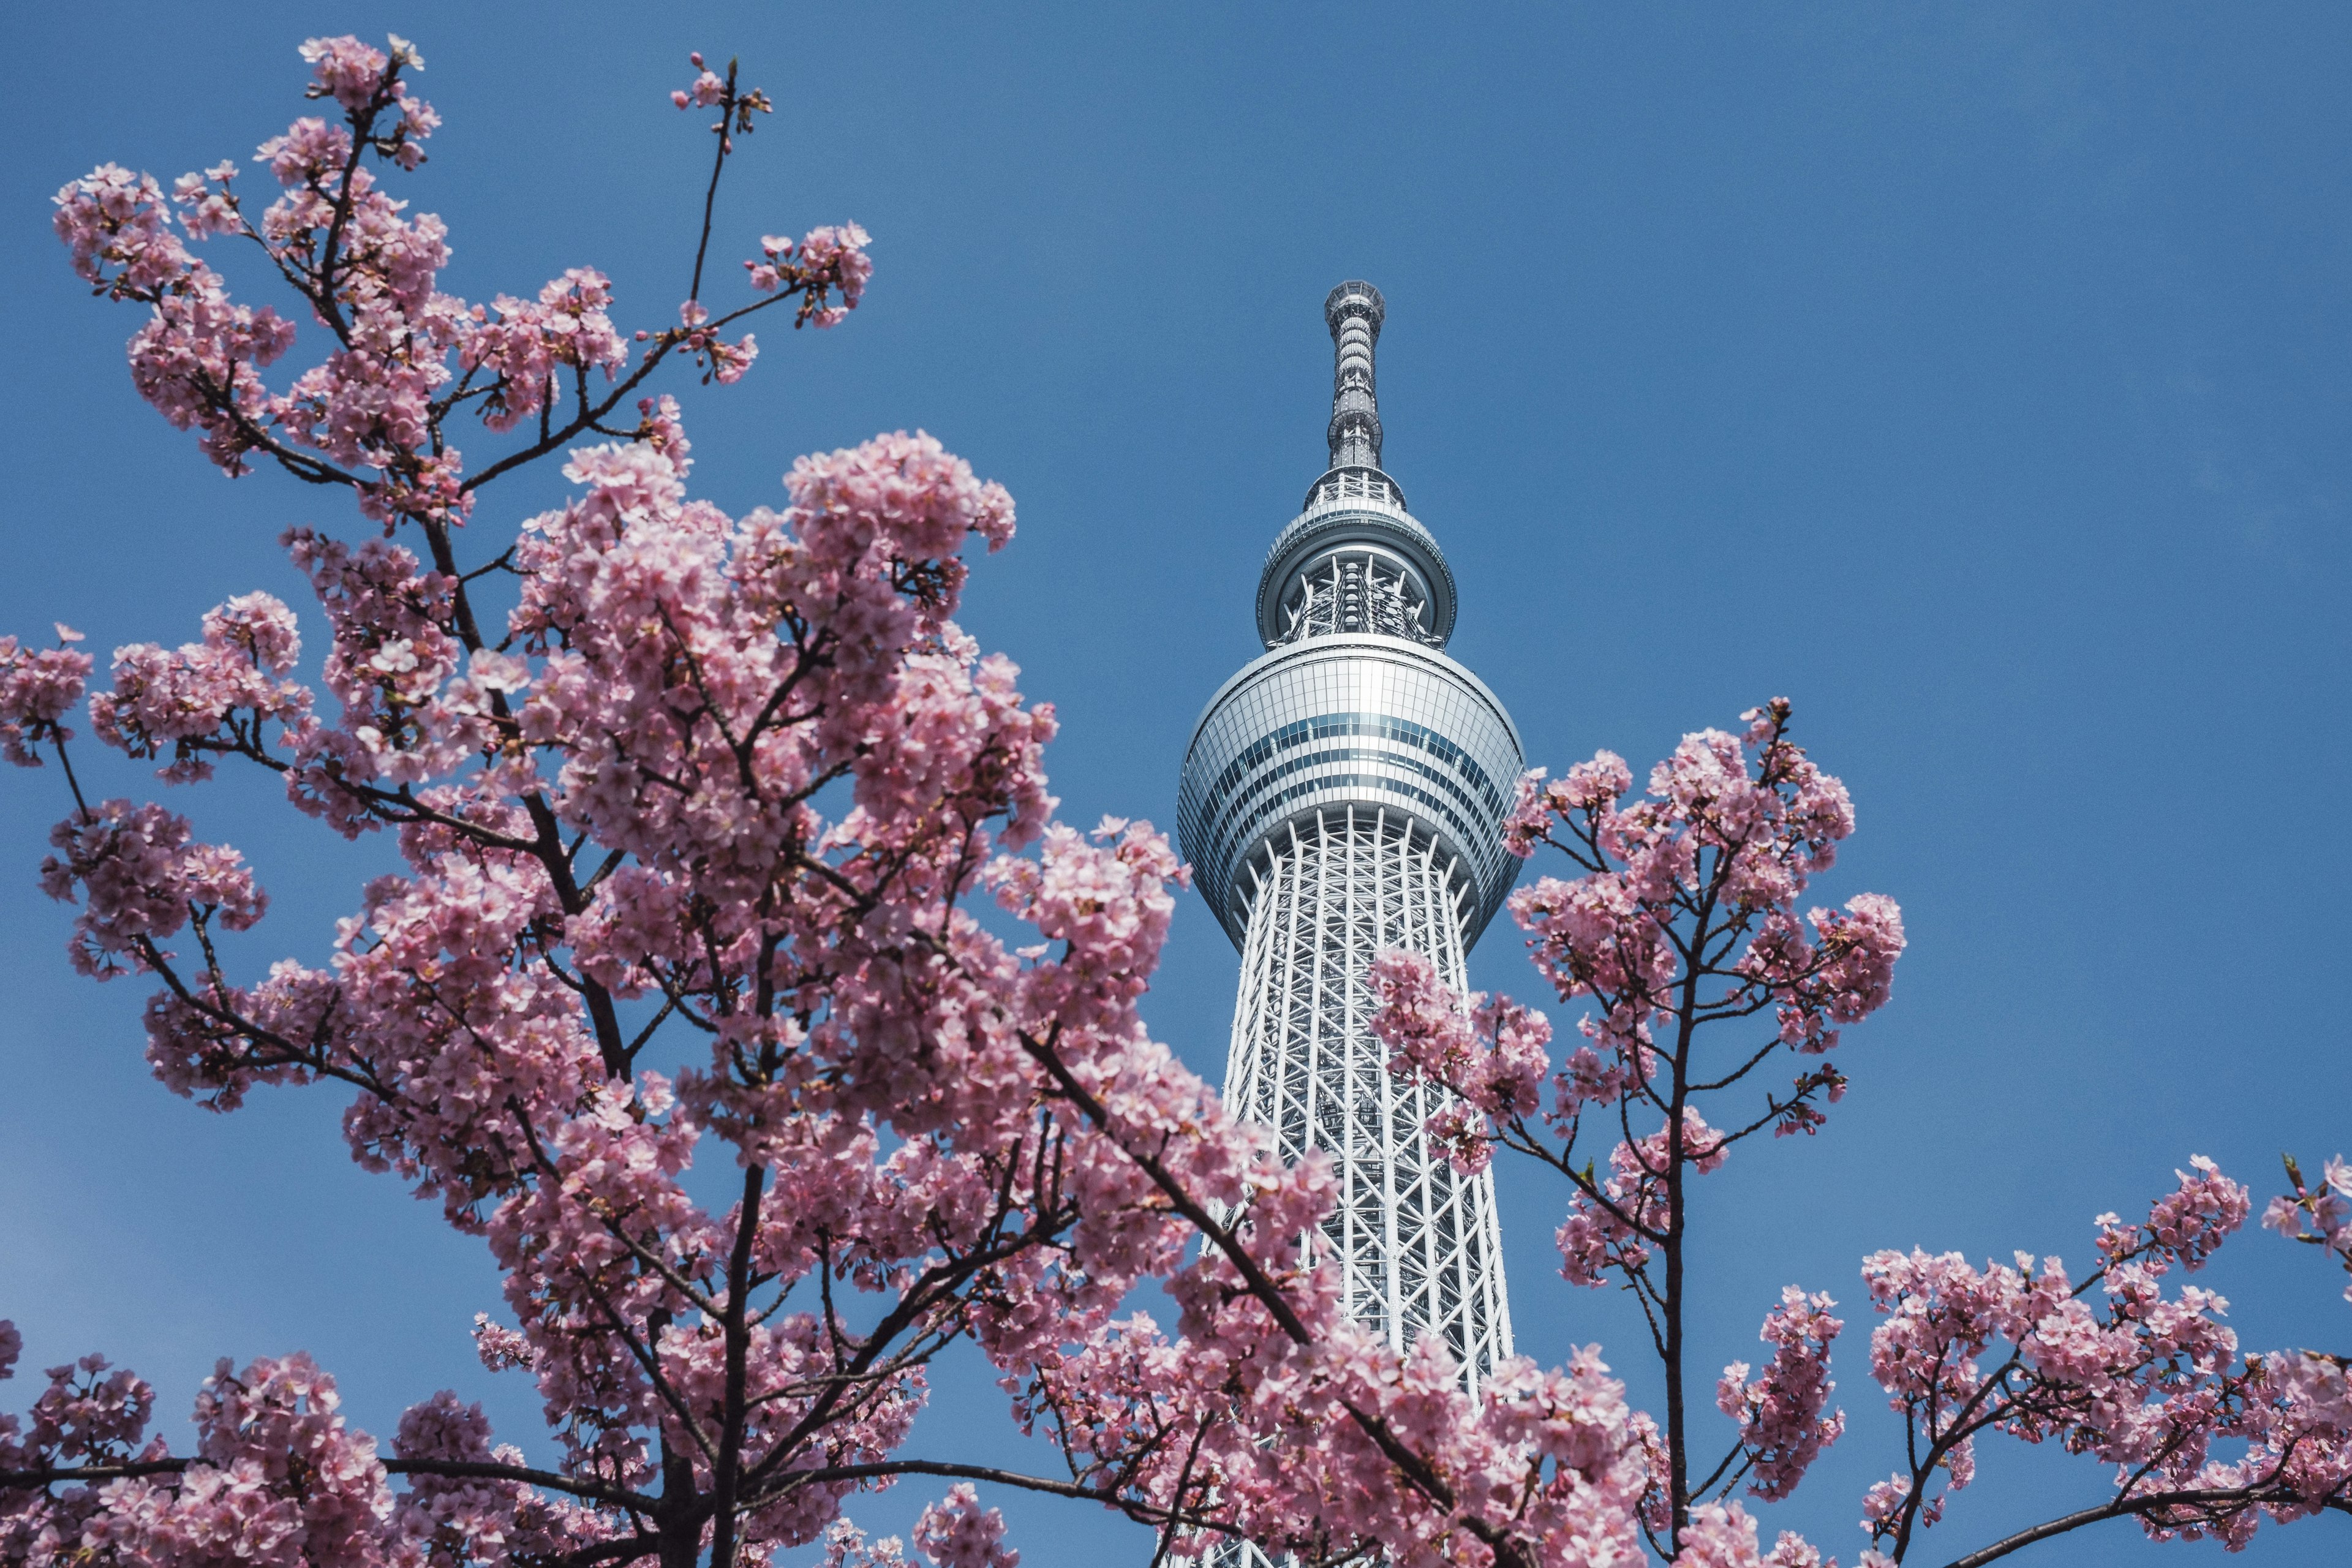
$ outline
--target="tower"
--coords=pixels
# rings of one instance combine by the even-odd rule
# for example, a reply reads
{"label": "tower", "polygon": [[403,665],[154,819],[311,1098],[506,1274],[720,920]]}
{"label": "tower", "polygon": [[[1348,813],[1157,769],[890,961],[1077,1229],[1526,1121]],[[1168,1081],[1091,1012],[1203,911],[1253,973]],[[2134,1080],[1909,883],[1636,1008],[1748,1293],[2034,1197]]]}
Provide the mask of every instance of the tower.
{"label": "tower", "polygon": [[1516,869],[1499,837],[1524,753],[1507,712],[1480,680],[1443,651],[1455,622],[1455,584],[1440,548],[1382,467],[1373,358],[1386,308],[1376,288],[1352,280],[1334,289],[1324,304],[1336,359],[1328,467],[1270,549],[1257,586],[1256,624],[1266,650],[1221,687],[1195,725],[1181,773],[1178,834],[1201,890],[1243,957],[1224,1090],[1227,1104],[1274,1131],[1286,1161],[1318,1147],[1337,1164],[1340,1197],[1324,1229],[1342,1268],[1347,1310],[1402,1351],[1427,1332],[1442,1336],[1473,1389],[1512,1344],[1491,1173],[1464,1178],[1429,1148],[1423,1130],[1439,1093],[1390,1076],[1385,1047],[1370,1034],[1370,964],[1384,948],[1420,951],[1457,991],[1465,988],[1465,955],[1501,904]]}

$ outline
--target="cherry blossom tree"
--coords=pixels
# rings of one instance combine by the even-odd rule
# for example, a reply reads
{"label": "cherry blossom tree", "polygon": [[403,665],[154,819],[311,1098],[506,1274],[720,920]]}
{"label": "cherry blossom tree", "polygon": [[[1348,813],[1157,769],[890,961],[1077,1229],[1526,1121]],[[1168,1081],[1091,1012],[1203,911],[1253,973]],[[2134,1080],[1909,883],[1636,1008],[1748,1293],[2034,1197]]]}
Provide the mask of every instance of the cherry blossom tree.
{"label": "cherry blossom tree", "polygon": [[[970,540],[994,551],[1013,532],[1012,500],[927,436],[897,434],[794,464],[782,506],[736,518],[689,494],[690,447],[663,371],[731,384],[755,363],[754,315],[827,329],[861,303],[871,265],[855,223],[761,240],[735,305],[705,300],[720,179],[769,100],[700,60],[674,103],[709,117],[711,173],[677,324],[624,333],[607,279],[579,267],[527,296],[469,304],[439,288],[446,226],[394,195],[440,123],[415,89],[417,51],[337,37],[302,47],[320,109],[261,145],[266,205],[226,162],[171,186],[108,163],[58,194],[56,228],[94,293],[140,310],[130,362],[139,391],[231,477],[270,468],[356,504],[360,532],[297,528],[283,543],[316,593],[325,645],[310,682],[295,612],[259,592],[220,604],[188,642],[123,647],[85,706],[91,738],[184,788],[233,767],[278,776],[290,807],[344,837],[389,834],[401,868],[367,883],[325,966],[244,960],[268,903],[254,868],[164,805],[104,795],[73,721],[95,667],[66,626],[52,647],[0,640],[0,751],[60,774],[65,805],[41,883],[77,909],[70,961],[93,979],[149,978],[148,1061],[167,1089],[226,1113],[265,1087],[335,1086],[352,1158],[402,1181],[497,1259],[509,1321],[477,1321],[482,1360],[537,1380],[551,1458],[536,1465],[447,1391],[411,1406],[386,1445],[348,1424],[330,1374],[300,1353],[220,1366],[196,1396],[193,1449],[150,1434],[155,1391],[96,1354],[51,1369],[27,1415],[0,1423],[0,1561],[34,1563],[732,1564],[819,1542],[829,1563],[899,1562],[844,1518],[845,1498],[912,1476],[950,1483],[913,1530],[914,1551],[951,1568],[1013,1568],[980,1480],[1108,1505],[1158,1528],[1163,1558],[1244,1536],[1315,1559],[1549,1563],[1634,1551],[1631,1512],[1649,1477],[1637,1427],[1599,1360],[1510,1368],[1474,1404],[1433,1348],[1402,1358],[1348,1321],[1303,1247],[1333,1191],[1323,1164],[1288,1170],[1146,1030],[1138,1012],[1185,873],[1149,824],[1108,821],[1089,836],[1056,821],[1041,760],[1055,720],[954,624]],[[1021,1426],[1059,1448],[1060,1475],[929,1458],[914,1436],[930,1362],[961,1342],[994,1365]],[[572,499],[498,532],[489,486],[535,463],[560,464]],[[291,315],[240,300],[209,256],[233,247],[296,302]],[[725,1205],[696,1202],[686,1177],[698,1160],[724,1172]],[[1172,1334],[1129,1303],[1150,1282],[1180,1306]],[[315,363],[271,380],[300,334],[318,342]],[[0,1326],[0,1376],[22,1345]]]}
{"label": "cherry blossom tree", "polygon": [[[1456,1098],[1427,1128],[1463,1171],[1484,1168],[1497,1149],[1540,1163],[1564,1181],[1567,1212],[1556,1238],[1569,1284],[1622,1289],[1640,1305],[1664,1378],[1666,1405],[1642,1521],[1654,1552],[1678,1563],[1818,1565],[1818,1552],[1790,1533],[1759,1558],[1755,1521],[1735,1495],[1785,1500],[1846,1424],[1832,1405],[1831,1349],[1845,1326],[1830,1294],[1788,1285],[1759,1328],[1771,1353],[1759,1376],[1739,1361],[1722,1369],[1713,1400],[1728,1428],[1705,1437],[1685,1329],[1696,1289],[1688,1267],[1696,1187],[1751,1138],[1814,1134],[1848,1085],[1835,1053],[1844,1031],[1885,1005],[1906,940],[1896,904],[1873,893],[1799,917],[1798,899],[1854,827],[1849,795],[1790,740],[1791,706],[1778,699],[1743,715],[1744,731],[1688,735],[1631,802],[1632,770],[1607,751],[1549,781],[1540,770],[1524,778],[1505,840],[1517,855],[1556,850],[1576,875],[1538,879],[1510,900],[1536,967],[1563,1002],[1583,1005],[1580,1046],[1554,1068],[1547,1018],[1503,996],[1452,996],[1423,957],[1392,952],[1377,963],[1378,1029],[1399,1073],[1449,1087]],[[2249,1193],[2200,1155],[2138,1223],[2096,1217],[2096,1267],[2078,1284],[2055,1257],[1971,1267],[1959,1254],[1882,1251],[1864,1259],[1872,1373],[1905,1425],[1903,1462],[1863,1500],[1864,1567],[1909,1561],[1974,1471],[1975,1439],[1991,1433],[2094,1455],[2116,1468],[2112,1497],[1951,1560],[1970,1568],[2094,1522],[2134,1517],[2157,1539],[2211,1536],[2242,1546],[2261,1521],[2352,1510],[2352,1426],[2344,1359],[2319,1353],[2242,1355],[2217,1294],[2189,1286],[2167,1298],[2163,1276],[2199,1269],[2250,1214]],[[2352,1173],[2335,1160],[2315,1194],[2289,1160],[2293,1194],[2274,1200],[2266,1223],[2352,1264]],[[1798,1071],[1780,1086],[1762,1076],[1792,1056]]]}
{"label": "cherry blossom tree", "polygon": [[[1570,1281],[1632,1289],[1668,1375],[1664,1426],[1632,1409],[1594,1349],[1555,1369],[1507,1362],[1471,1398],[1435,1341],[1400,1355],[1346,1320],[1310,1243],[1334,1187],[1319,1160],[1287,1168],[1149,1032],[1139,1010],[1186,873],[1148,823],[1061,824],[1042,763],[1055,720],[955,623],[970,541],[993,552],[1013,534],[1012,500],[922,434],[798,460],[781,507],[733,517],[690,493],[691,448],[666,374],[731,385],[758,358],[752,316],[830,329],[860,305],[871,271],[865,230],[845,222],[761,241],[732,305],[707,277],[722,176],[770,104],[699,58],[672,101],[713,134],[688,288],[674,324],[624,331],[611,282],[591,268],[478,304],[441,289],[446,228],[393,195],[438,129],[410,45],[305,44],[318,109],[261,145],[266,205],[229,162],[162,184],[108,163],[58,194],[56,228],[92,292],[139,311],[130,365],[139,392],[230,477],[274,469],[356,507],[358,529],[297,528],[283,543],[319,599],[310,666],[294,610],[265,593],[228,598],[184,642],[119,647],[102,680],[69,627],[48,647],[0,638],[0,753],[57,773],[62,806],[41,884],[77,909],[69,962],[97,981],[144,977],[148,1061],[166,1089],[226,1114],[260,1089],[325,1089],[358,1163],[397,1178],[496,1259],[507,1321],[475,1320],[483,1363],[534,1379],[547,1416],[538,1463],[449,1391],[422,1396],[382,1442],[340,1415],[333,1377],[300,1352],[220,1365],[194,1395],[193,1447],[152,1433],[156,1391],[96,1353],[51,1368],[25,1416],[0,1416],[0,1561],[35,1564],[729,1564],[806,1546],[833,1568],[898,1568],[908,1543],[866,1538],[844,1510],[854,1495],[914,1478],[935,1489],[910,1550],[940,1568],[1013,1568],[1018,1558],[980,1483],[1110,1507],[1157,1530],[1159,1562],[1245,1540],[1316,1564],[1610,1565],[1657,1555],[1711,1568],[1825,1561],[1793,1533],[1765,1552],[1737,1489],[1783,1499],[1843,1426],[1830,1405],[1834,1300],[1791,1286],[1763,1321],[1770,1360],[1717,1383],[1728,1446],[1708,1469],[1685,1369],[1692,1184],[1758,1132],[1811,1132],[1846,1083],[1830,1053],[1887,998],[1904,931],[1888,899],[1797,917],[1796,900],[1853,825],[1846,793],[1790,742],[1785,702],[1684,742],[1639,801],[1613,755],[1524,786],[1510,841],[1577,862],[1514,900],[1543,974],[1584,1016],[1584,1044],[1556,1066],[1543,1016],[1506,1000],[1452,998],[1409,956],[1380,966],[1396,1069],[1454,1090],[1431,1131],[1466,1169],[1502,1148],[1548,1163],[1569,1184],[1560,1244]],[[2259,1521],[2346,1508],[2352,1413],[2339,1361],[2240,1355],[2211,1296],[2159,1283],[2200,1265],[2249,1212],[2246,1192],[2200,1161],[2138,1226],[2102,1219],[2094,1274],[1889,1252],[1869,1259],[1874,1370],[1910,1426],[1905,1466],[1865,1500],[1874,1562],[1904,1562],[1990,1431],[2101,1454],[2122,1471],[2113,1500],[2028,1537],[2129,1514],[2160,1533],[2243,1537]],[[399,868],[365,884],[323,967],[256,956],[268,902],[255,868],[176,810],[91,787],[133,763],[187,790],[230,768],[276,776],[292,810],[348,839],[384,834]],[[922,1451],[928,1367],[960,1343],[984,1355],[1058,1472],[948,1462]],[[2340,1163],[2272,1207],[2273,1226],[2349,1256]],[[571,498],[537,517],[501,516],[493,483],[535,465],[560,468]],[[232,249],[290,305],[248,304],[209,258]],[[1785,1050],[1801,1070],[1742,1115],[1720,1109]],[[1587,1120],[1617,1141],[1604,1174],[1578,1145]],[[722,1207],[694,1197],[697,1162],[730,1189]],[[1135,1307],[1154,1288],[1176,1306],[1171,1329]],[[0,1376],[24,1348],[0,1323]]]}

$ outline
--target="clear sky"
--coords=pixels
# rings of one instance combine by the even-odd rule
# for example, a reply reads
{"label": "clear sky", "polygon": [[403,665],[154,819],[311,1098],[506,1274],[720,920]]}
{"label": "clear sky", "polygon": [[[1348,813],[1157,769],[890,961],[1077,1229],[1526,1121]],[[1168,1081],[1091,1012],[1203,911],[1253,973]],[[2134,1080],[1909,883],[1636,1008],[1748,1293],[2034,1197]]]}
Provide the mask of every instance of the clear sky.
{"label": "clear sky", "polygon": [[[1015,492],[1021,538],[974,576],[966,624],[1066,721],[1051,761],[1066,815],[1172,816],[1179,762],[1199,705],[1254,649],[1250,601],[1264,549],[1321,468],[1330,374],[1321,299],[1343,277],[1375,280],[1391,306],[1379,363],[1388,464],[1451,556],[1463,602],[1454,649],[1511,706],[1534,760],[1559,767],[1606,744],[1643,767],[1683,734],[1784,691],[1817,758],[1853,789],[1862,827],[1824,893],[1895,895],[1913,938],[1890,1005],[1841,1052],[1855,1087],[1822,1134],[1745,1153],[1701,1189],[1701,1369],[1760,1356],[1753,1328],[1785,1282],[1831,1290],[1849,1308],[1839,1379],[1852,1429],[1772,1521],[1853,1560],[1860,1489],[1892,1468],[1896,1428],[1868,1379],[1857,1259],[1882,1245],[2088,1258],[2092,1215],[2144,1205],[2195,1152],[2270,1193],[2279,1152],[2352,1152],[2342,900],[2352,495],[2352,12],[2328,5],[961,7],[15,5],[0,22],[0,288],[12,468],[0,630],[76,623],[97,647],[189,637],[203,608],[256,585],[308,603],[271,541],[289,523],[358,520],[278,476],[227,484],[132,395],[121,359],[128,313],[89,300],[47,231],[48,195],[105,158],[170,176],[249,150],[298,111],[299,39],[323,30],[412,37],[446,125],[407,195],[452,226],[454,291],[524,293],[568,264],[609,271],[625,326],[666,324],[683,292],[707,140],[665,102],[690,48],[737,54],[778,102],[722,197],[718,255],[851,216],[877,237],[866,306],[834,334],[772,332],[744,384],[687,396],[702,492],[732,511],[773,500],[793,455],[919,425]],[[23,1324],[32,1367],[100,1347],[153,1377],[175,1424],[213,1359],[311,1348],[372,1431],[440,1385],[488,1399],[506,1436],[536,1432],[530,1393],[475,1365],[466,1329],[497,1292],[478,1251],[343,1154],[331,1096],[274,1093],[225,1120],[177,1102],[143,1076],[135,982],[97,989],[67,972],[64,915],[32,886],[59,781],[8,772],[0,803],[0,1311]],[[180,806],[254,856],[278,903],[262,933],[313,961],[376,861],[273,809],[268,791],[222,784]],[[1502,1172],[1519,1345],[1549,1362],[1598,1339],[1646,1398],[1630,1303],[1560,1285],[1549,1239],[1564,1195],[1537,1171]],[[2352,1311],[2317,1255],[2253,1233],[2210,1271],[2247,1344],[2352,1347]],[[1932,1560],[2105,1495],[2095,1466],[1990,1444]],[[1150,1009],[1157,1028],[1204,1073],[1222,1071],[1236,957],[1203,908],[1187,901]],[[1028,1500],[1007,1505],[1028,1568],[1143,1559],[1131,1526]],[[936,1402],[939,1447],[999,1452],[1002,1397],[965,1369]],[[2245,1562],[2318,1565],[2352,1556],[2352,1522],[2266,1530]],[[2116,1524],[2017,1561],[2137,1564],[2165,1552]],[[1472,960],[1480,984],[1537,991],[1503,921]],[[551,489],[486,501],[475,526],[505,533]],[[856,1510],[901,1525],[916,1497]]]}

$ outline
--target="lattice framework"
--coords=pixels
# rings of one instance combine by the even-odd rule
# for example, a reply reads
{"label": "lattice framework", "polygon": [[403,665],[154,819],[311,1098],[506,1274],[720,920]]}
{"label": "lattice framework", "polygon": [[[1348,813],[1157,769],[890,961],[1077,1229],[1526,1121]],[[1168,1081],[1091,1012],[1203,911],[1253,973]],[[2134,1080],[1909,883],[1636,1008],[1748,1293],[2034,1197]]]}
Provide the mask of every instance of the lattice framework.
{"label": "lattice framework", "polygon": [[1381,950],[1396,947],[1426,954],[1456,991],[1465,988],[1464,928],[1470,889],[1455,864],[1440,862],[1426,831],[1383,809],[1347,806],[1286,827],[1253,889],[1226,1079],[1227,1103],[1274,1131],[1286,1163],[1319,1148],[1336,1163],[1340,1196],[1323,1237],[1342,1270],[1347,1311],[1403,1351],[1425,1334],[1439,1334],[1474,1389],[1512,1343],[1491,1172],[1465,1178],[1430,1148],[1423,1129],[1441,1091],[1401,1081],[1387,1070],[1388,1049],[1370,1033],[1370,965]]}

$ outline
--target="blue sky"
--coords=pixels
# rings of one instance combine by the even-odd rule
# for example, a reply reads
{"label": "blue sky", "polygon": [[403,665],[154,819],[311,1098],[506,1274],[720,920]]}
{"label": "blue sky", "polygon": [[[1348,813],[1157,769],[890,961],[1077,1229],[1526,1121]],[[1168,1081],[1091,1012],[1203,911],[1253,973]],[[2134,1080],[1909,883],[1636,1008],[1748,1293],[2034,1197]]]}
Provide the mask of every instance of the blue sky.
{"label": "blue sky", "polygon": [[[1867,1378],[1857,1259],[1882,1245],[2088,1257],[2091,1215],[2145,1205],[2198,1152],[2268,1194],[2280,1152],[2352,1152],[2352,1071],[2334,905],[2344,884],[2352,384],[2352,16],[2326,6],[1613,7],[736,7],[15,6],[2,22],[0,289],[13,353],[0,387],[15,456],[0,629],[180,641],[205,606],[257,585],[304,602],[272,540],[289,523],[357,521],[277,477],[226,484],[131,394],[119,352],[131,319],[86,297],[47,231],[49,193],[104,158],[170,175],[249,150],[297,111],[299,38],[338,29],[414,37],[446,126],[407,195],[450,221],[457,253],[445,286],[478,299],[591,263],[616,279],[625,325],[665,323],[683,292],[705,145],[665,100],[690,48],[735,54],[778,101],[722,196],[717,255],[851,216],[876,235],[866,307],[832,335],[772,333],[743,385],[687,395],[703,494],[735,511],[774,499],[791,457],[896,427],[928,427],[1016,494],[1022,536],[974,576],[966,623],[1065,717],[1051,764],[1066,815],[1172,816],[1178,763],[1198,706],[1254,649],[1249,603],[1263,551],[1321,468],[1330,363],[1319,302],[1342,277],[1374,279],[1391,304],[1380,363],[1388,464],[1447,549],[1463,589],[1455,652],[1511,706],[1534,760],[1559,766],[1606,744],[1643,766],[1682,734],[1786,691],[1816,757],[1853,789],[1862,827],[1824,893],[1895,895],[1913,936],[1891,1005],[1842,1052],[1855,1089],[1822,1135],[1745,1155],[1702,1191],[1700,1368],[1758,1356],[1753,1327],[1785,1282],[1830,1290],[1849,1307],[1839,1390],[1852,1429],[1773,1521],[1853,1559],[1860,1489],[1892,1466],[1895,1431]],[[58,781],[13,773],[0,783],[0,1311],[24,1325],[34,1366],[100,1347],[154,1377],[175,1420],[214,1358],[311,1348],[373,1431],[440,1385],[488,1399],[508,1435],[536,1429],[529,1390],[479,1372],[464,1331],[497,1297],[488,1265],[392,1184],[347,1163],[326,1097],[267,1095],[235,1118],[206,1117],[145,1079],[133,984],[94,988],[66,971],[63,915],[32,888]],[[268,791],[223,784],[181,805],[257,859],[277,900],[264,934],[314,959],[374,862],[274,810]],[[1549,1244],[1563,1194],[1534,1170],[1504,1168],[1503,1200],[1521,1347],[1549,1361],[1597,1339],[1644,1394],[1629,1304],[1560,1286]],[[2252,1234],[2210,1271],[2247,1344],[2352,1345],[2352,1312],[2316,1255]],[[1943,1558],[2104,1494],[2095,1467],[1998,1446],[1937,1537]],[[1221,1071],[1236,960],[1204,909],[1187,901],[1150,1009],[1156,1028],[1204,1073]],[[1028,1568],[1148,1551],[1129,1527],[1060,1506],[1009,1503]],[[1003,1432],[1000,1395],[959,1373],[937,1401],[936,1447],[987,1454]],[[2263,1533],[2248,1563],[2338,1563],[2352,1537],[2340,1518]],[[2135,1564],[2163,1552],[2115,1525],[2019,1560]],[[1478,984],[1537,991],[1502,925],[1472,959]],[[487,500],[477,527],[504,531],[556,493],[543,484]],[[902,1524],[914,1496],[858,1510]]]}

